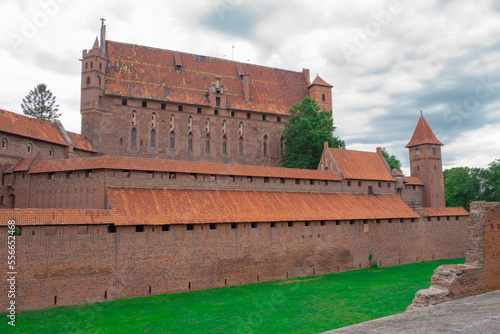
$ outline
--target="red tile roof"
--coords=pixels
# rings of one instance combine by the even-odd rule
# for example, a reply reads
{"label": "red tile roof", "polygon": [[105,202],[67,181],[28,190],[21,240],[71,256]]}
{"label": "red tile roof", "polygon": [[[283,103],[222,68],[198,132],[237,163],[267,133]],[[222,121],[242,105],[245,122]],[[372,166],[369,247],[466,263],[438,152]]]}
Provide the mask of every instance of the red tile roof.
{"label": "red tile roof", "polygon": [[339,181],[342,179],[336,173],[324,171],[274,167],[228,164],[220,164],[205,162],[198,162],[176,161],[161,159],[152,159],[112,156],[101,156],[95,157],[71,159],[51,160],[46,160],[38,162],[30,171],[30,173],[42,173],[64,171],[99,169],[124,170],[171,172],[203,174],[267,177],[328,180],[335,181]]}
{"label": "red tile roof", "polygon": [[74,147],[74,148],[86,151],[93,152],[97,152],[90,141],[83,135],[67,131],[68,135],[73,143]]}
{"label": "red tile roof", "polygon": [[403,181],[405,184],[412,185],[418,185],[423,186],[424,184],[417,178],[419,177],[409,177],[405,176],[403,177]]}
{"label": "red tile roof", "polygon": [[436,208],[432,208],[428,207],[430,208],[423,208],[423,211],[424,217],[433,216],[466,216],[469,214],[464,208],[460,207],[452,207]]}
{"label": "red tile roof", "polygon": [[332,157],[340,173],[347,179],[371,180],[390,181],[396,181],[391,175],[386,165],[378,153],[329,148],[328,150]]}
{"label": "red tile roof", "polygon": [[106,224],[113,223],[111,210],[95,210],[87,209],[83,210],[71,209],[0,209],[0,226],[7,226],[8,221],[15,220],[16,225],[67,225],[90,224]]}
{"label": "red tile roof", "polygon": [[334,87],[325,81],[318,75],[314,80],[310,86],[315,85],[319,85],[329,87]]}
{"label": "red tile roof", "polygon": [[[210,105],[205,95],[216,76],[220,76],[227,91],[227,102],[231,109],[248,110],[279,114],[288,114],[289,109],[294,104],[301,101],[307,94],[307,81],[302,73],[204,56],[129,44],[106,41],[108,61],[106,71],[105,94],[138,98],[201,105]],[[250,83],[250,102],[246,103],[243,94],[243,83],[239,80],[237,68],[249,75]],[[178,74],[175,70],[174,59],[182,59],[182,72]]]}
{"label": "red tile roof", "polygon": [[408,148],[424,144],[428,144],[443,145],[436,137],[432,131],[430,127],[423,117],[420,117],[416,127],[409,143],[404,147]]}
{"label": "red tile roof", "polygon": [[36,119],[0,109],[0,132],[4,132],[25,137],[36,139],[65,146],[67,146],[67,144],[56,125],[52,123]]}
{"label": "red tile roof", "polygon": [[108,188],[108,193],[111,209],[117,215],[123,217],[116,220],[116,224],[180,224],[250,222],[328,220],[375,219],[400,218],[416,218],[420,217],[412,210],[396,195],[336,194],[312,193],[289,193],[244,191],[199,190],[137,189],[129,188]]}
{"label": "red tile roof", "polygon": [[11,167],[7,170],[6,169],[5,173],[19,172],[24,171],[28,171],[33,163],[35,159],[36,158],[19,158],[17,162]]}

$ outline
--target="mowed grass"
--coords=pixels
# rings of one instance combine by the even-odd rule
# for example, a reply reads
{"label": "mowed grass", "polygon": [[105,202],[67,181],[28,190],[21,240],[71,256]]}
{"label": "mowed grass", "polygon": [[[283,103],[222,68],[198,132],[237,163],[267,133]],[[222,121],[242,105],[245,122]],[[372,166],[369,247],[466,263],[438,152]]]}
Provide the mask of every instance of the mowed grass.
{"label": "mowed grass", "polygon": [[431,274],[441,264],[463,263],[465,259],[452,259],[381,268],[375,268],[318,276],[176,294],[107,302],[75,307],[61,307],[48,310],[17,313],[15,328],[8,326],[6,314],[2,314],[0,333],[222,333],[316,333],[402,312],[411,302],[417,290],[429,287]]}

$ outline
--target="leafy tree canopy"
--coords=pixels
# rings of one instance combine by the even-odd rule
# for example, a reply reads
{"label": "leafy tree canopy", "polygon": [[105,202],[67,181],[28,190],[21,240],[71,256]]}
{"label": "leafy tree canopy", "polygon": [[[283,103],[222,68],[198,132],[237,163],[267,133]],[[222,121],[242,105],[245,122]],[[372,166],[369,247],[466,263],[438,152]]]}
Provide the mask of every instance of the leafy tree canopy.
{"label": "leafy tree canopy", "polygon": [[332,112],[321,110],[314,100],[306,96],[301,103],[295,104],[290,110],[290,116],[285,122],[285,129],[283,133],[284,147],[282,154],[282,166],[285,167],[307,169],[317,169],[317,167],[323,151],[323,143],[327,141],[330,147],[339,148],[345,143],[337,137],[333,137],[332,133],[337,128],[333,126]]}
{"label": "leafy tree canopy", "polygon": [[401,173],[402,169],[402,166],[401,161],[397,159],[395,155],[390,155],[387,150],[386,148],[382,148],[382,154],[390,169],[396,169],[400,171]]}
{"label": "leafy tree canopy", "polygon": [[470,210],[470,203],[473,201],[500,201],[500,158],[489,164],[489,168],[483,169],[479,168],[459,167],[448,169],[443,172],[445,193],[445,197],[446,205],[453,207],[463,207],[467,210]]}
{"label": "leafy tree canopy", "polygon": [[62,113],[58,113],[59,109],[58,110],[59,105],[55,105],[55,100],[56,98],[44,83],[39,84],[32,90],[29,93],[22,101],[21,107],[25,115],[45,121],[53,121],[60,117]]}

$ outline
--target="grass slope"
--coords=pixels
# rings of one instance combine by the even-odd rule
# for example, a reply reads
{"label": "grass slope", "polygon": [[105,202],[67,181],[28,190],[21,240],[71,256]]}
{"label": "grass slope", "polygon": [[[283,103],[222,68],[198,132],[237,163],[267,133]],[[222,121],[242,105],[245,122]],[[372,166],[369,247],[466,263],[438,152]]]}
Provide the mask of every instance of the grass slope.
{"label": "grass slope", "polygon": [[430,286],[430,278],[435,268],[442,264],[463,263],[465,259],[453,259],[382,268],[375,268],[311,277],[184,293],[115,301],[75,307],[63,307],[41,311],[21,312],[16,315],[16,327],[8,326],[5,313],[0,324],[0,333],[186,333],[316,333],[402,312],[411,302],[416,291]]}

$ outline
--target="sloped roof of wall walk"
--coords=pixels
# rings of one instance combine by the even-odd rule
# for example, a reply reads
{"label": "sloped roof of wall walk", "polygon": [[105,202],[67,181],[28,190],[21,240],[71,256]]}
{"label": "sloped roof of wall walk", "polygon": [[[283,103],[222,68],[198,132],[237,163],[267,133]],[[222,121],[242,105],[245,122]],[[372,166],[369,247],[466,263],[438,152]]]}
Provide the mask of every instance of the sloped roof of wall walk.
{"label": "sloped roof of wall walk", "polygon": [[177,161],[161,159],[150,159],[114,156],[100,156],[95,157],[71,159],[51,160],[40,161],[31,169],[29,173],[41,173],[80,170],[94,170],[99,169],[171,172],[205,174],[243,176],[312,179],[339,181],[342,179],[335,173],[315,170],[298,169],[275,167],[269,167],[231,164],[220,164],[204,162],[197,162]]}
{"label": "sloped roof of wall walk", "polygon": [[403,178],[403,182],[408,185],[418,185],[422,186],[424,185],[421,180],[417,177],[412,177],[404,176]]}
{"label": "sloped roof of wall walk", "polygon": [[347,179],[372,180],[385,181],[396,181],[391,175],[383,160],[378,153],[360,151],[329,148],[329,152],[334,160],[339,172]]}
{"label": "sloped roof of wall walk", "polygon": [[433,216],[467,216],[469,213],[464,208],[460,207],[451,207],[437,208],[430,207],[426,208],[422,208],[424,217]]}
{"label": "sloped roof of wall walk", "polygon": [[[34,139],[64,146],[68,146],[68,145],[60,131],[56,125],[50,122],[40,120],[0,109],[0,132],[3,132],[28,138]],[[92,152],[96,152],[92,145],[85,136],[71,132],[67,132],[73,142],[75,148]]]}
{"label": "sloped roof of wall walk", "polygon": [[113,223],[112,216],[112,212],[108,210],[82,209],[31,209],[0,209],[0,226],[7,226],[8,221],[15,220],[16,224],[21,226],[30,225],[83,225],[108,224]]}
{"label": "sloped roof of wall walk", "polygon": [[409,142],[405,147],[408,148],[420,145],[425,144],[444,145],[436,137],[428,124],[424,118],[425,117],[420,117],[418,121],[417,125],[411,138]]}
{"label": "sloped roof of wall walk", "polygon": [[[226,89],[228,108],[279,114],[288,114],[289,108],[301,101],[308,93],[308,84],[302,72],[297,72],[199,55],[116,42],[107,41],[107,62],[105,88],[105,94],[142,99],[151,99],[177,103],[201,105],[210,105],[206,95],[215,77],[219,76]],[[246,103],[243,94],[243,82],[238,79],[242,73],[249,75],[250,93],[250,102]],[[182,70],[180,74],[175,71],[175,63],[182,62]]]}
{"label": "sloped roof of wall walk", "polygon": [[400,198],[395,195],[335,194],[311,193],[289,193],[244,191],[206,190],[177,190],[155,189],[119,188],[108,188],[109,200],[113,213],[124,218],[118,219],[116,224],[182,224],[246,222],[295,221],[325,220],[376,219],[399,218],[418,218],[419,216],[404,203]]}

